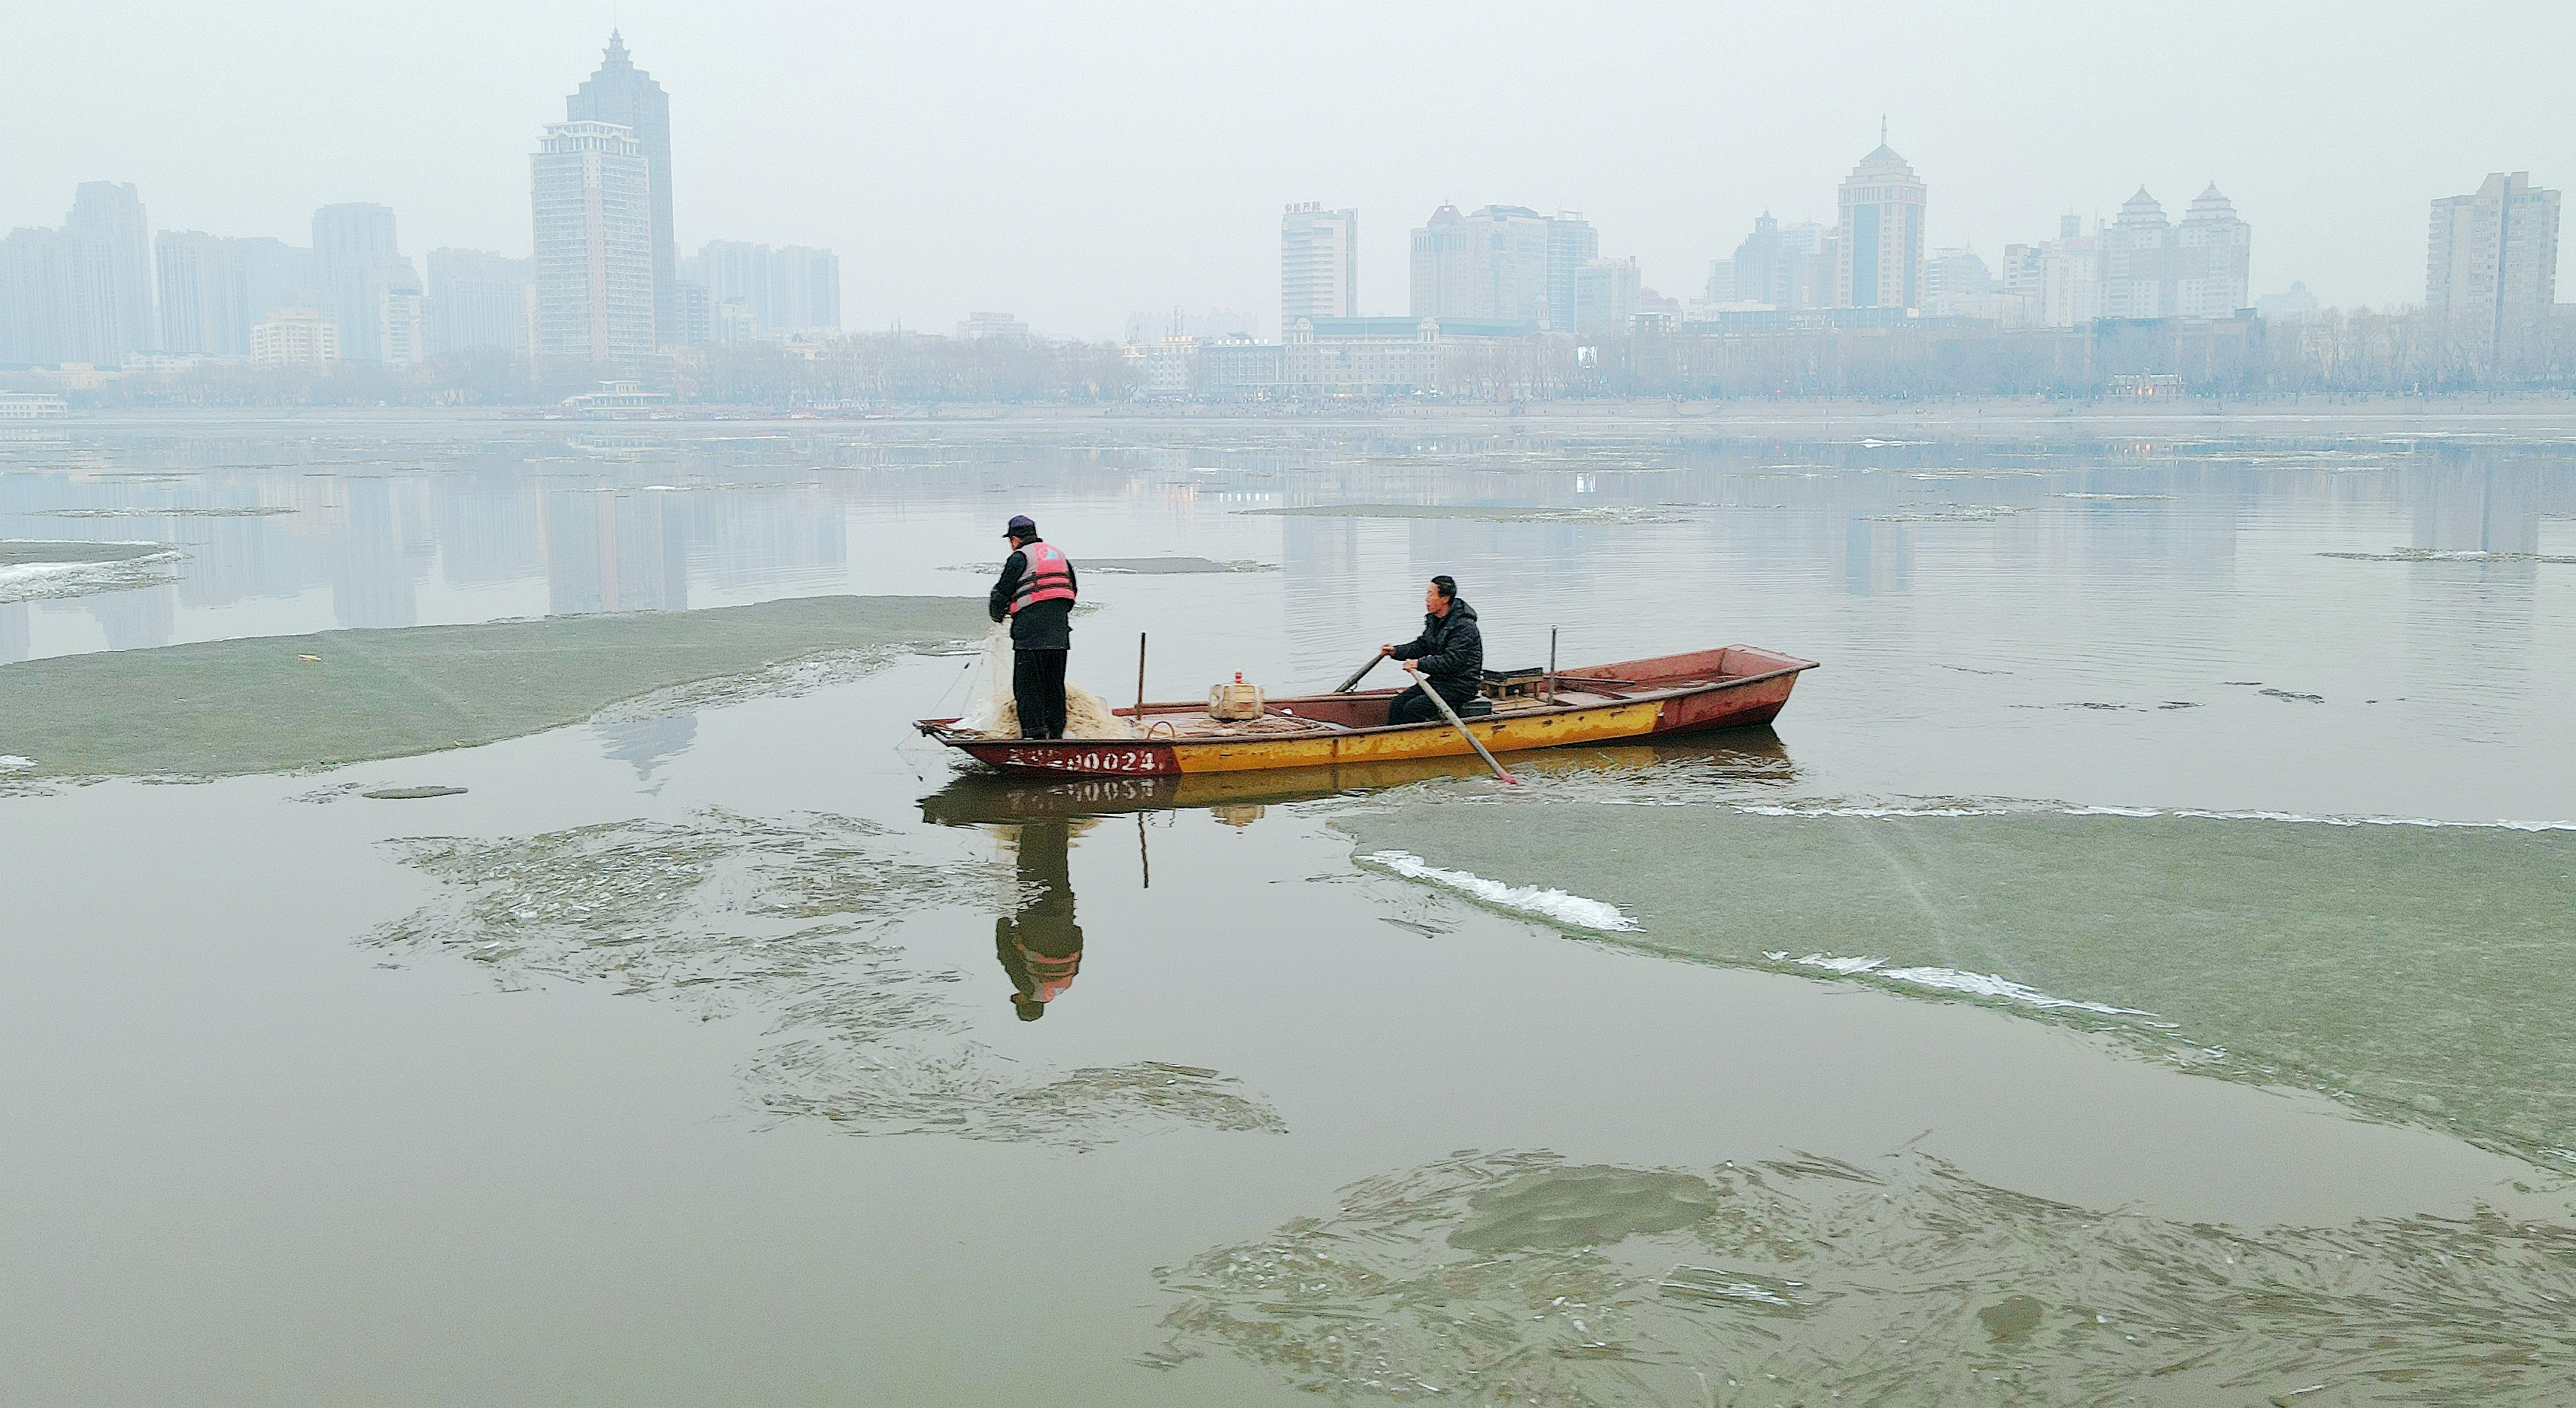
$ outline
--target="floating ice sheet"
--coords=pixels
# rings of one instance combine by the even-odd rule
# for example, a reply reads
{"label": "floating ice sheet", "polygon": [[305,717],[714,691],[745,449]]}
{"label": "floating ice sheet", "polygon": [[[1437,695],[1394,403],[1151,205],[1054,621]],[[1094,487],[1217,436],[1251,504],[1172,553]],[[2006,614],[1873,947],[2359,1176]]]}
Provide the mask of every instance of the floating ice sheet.
{"label": "floating ice sheet", "polygon": [[2357,1402],[2544,1404],[2561,1403],[2576,1342],[2576,1229],[2497,1217],[2387,1219],[2319,1229],[2239,1229],[2080,1209],[1980,1183],[1922,1154],[1853,1165],[1813,1155],[1695,1170],[1568,1165],[1552,1154],[1466,1154],[1354,1184],[1330,1211],[1156,1272],[1172,1297],[1169,1344],[1141,1362],[1164,1368],[1203,1353],[1231,1354],[1333,1401],[1430,1400],[1543,1406],[1679,1404],[2260,1403],[2326,1384]]}

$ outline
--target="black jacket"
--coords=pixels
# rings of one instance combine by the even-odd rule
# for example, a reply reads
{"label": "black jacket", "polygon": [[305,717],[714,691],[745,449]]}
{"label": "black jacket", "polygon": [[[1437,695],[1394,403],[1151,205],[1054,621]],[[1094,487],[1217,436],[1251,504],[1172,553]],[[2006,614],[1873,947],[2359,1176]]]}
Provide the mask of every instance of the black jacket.
{"label": "black jacket", "polygon": [[1422,674],[1453,704],[1476,695],[1482,683],[1483,647],[1476,611],[1462,598],[1452,598],[1446,616],[1426,614],[1423,632],[1416,640],[1394,648],[1392,658],[1417,661]]}
{"label": "black jacket", "polygon": [[[1075,601],[1057,600],[1031,603],[1015,615],[1008,610],[1028,566],[1024,551],[1012,550],[988,599],[989,618],[995,622],[1010,619],[1013,647],[1022,650],[1070,649],[1070,617]],[[1066,564],[1068,580],[1080,591],[1073,564],[1068,557]]]}

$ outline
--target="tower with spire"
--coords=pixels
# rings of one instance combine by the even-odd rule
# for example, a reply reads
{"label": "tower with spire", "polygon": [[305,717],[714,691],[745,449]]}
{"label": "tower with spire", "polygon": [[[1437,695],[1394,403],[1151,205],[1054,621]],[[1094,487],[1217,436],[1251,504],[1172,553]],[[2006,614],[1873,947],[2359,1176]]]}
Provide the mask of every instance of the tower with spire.
{"label": "tower with spire", "polygon": [[1886,144],[1886,121],[1883,116],[1881,145],[1862,159],[1839,188],[1835,304],[1841,307],[1911,309],[1921,308],[1924,259],[1924,216],[1928,189],[1906,161]]}
{"label": "tower with spire", "polygon": [[600,68],[567,98],[567,122],[599,122],[629,128],[648,171],[655,345],[681,340],[684,325],[677,282],[678,254],[674,231],[671,174],[669,102],[666,93],[649,73],[635,66],[618,30],[613,29]]}

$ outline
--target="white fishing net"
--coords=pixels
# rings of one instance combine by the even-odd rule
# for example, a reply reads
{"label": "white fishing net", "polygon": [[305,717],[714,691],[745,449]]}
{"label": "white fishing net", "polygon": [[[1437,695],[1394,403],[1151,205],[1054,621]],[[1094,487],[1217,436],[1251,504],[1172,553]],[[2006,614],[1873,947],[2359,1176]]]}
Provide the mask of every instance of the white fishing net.
{"label": "white fishing net", "polygon": [[[975,691],[960,726],[980,734],[1019,737],[1020,727],[1012,689],[1012,650],[1007,622],[995,624],[987,635]],[[1123,739],[1138,736],[1130,721],[1113,714],[1109,702],[1068,680],[1066,687],[1067,739]]]}

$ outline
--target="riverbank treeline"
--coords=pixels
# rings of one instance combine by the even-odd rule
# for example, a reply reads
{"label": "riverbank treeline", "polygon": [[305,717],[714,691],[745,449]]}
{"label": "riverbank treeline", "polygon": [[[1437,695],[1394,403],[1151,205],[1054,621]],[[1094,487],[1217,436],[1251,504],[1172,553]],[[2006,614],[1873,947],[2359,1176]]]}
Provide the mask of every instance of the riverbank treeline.
{"label": "riverbank treeline", "polygon": [[1881,326],[1812,326],[1712,332],[1689,325],[1646,326],[1617,337],[1458,338],[1442,343],[1435,368],[1399,385],[1219,383],[1210,349],[1173,348],[1027,338],[961,338],[892,331],[685,349],[632,368],[545,364],[494,351],[450,355],[407,366],[263,367],[237,363],[134,363],[122,369],[0,372],[0,389],[57,392],[76,408],[554,406],[620,378],[676,405],[838,410],[947,404],[1092,405],[1167,402],[1343,404],[1368,401],[1537,402],[1594,399],[1749,400],[1835,398],[1905,400],[1990,396],[2103,397],[2439,394],[2576,388],[2576,318],[2554,319],[2505,373],[2464,354],[2414,309],[2380,313],[2365,309],[2300,320],[2102,320],[2074,328],[2010,329],[1963,319],[1909,319]]}

